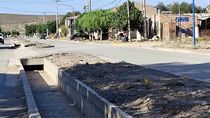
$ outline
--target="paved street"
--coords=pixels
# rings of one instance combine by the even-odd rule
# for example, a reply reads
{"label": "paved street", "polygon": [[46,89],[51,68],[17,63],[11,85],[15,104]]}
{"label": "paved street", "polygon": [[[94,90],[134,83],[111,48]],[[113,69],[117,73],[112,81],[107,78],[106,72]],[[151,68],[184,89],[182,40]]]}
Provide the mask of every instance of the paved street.
{"label": "paved street", "polygon": [[13,60],[14,58],[14,50],[9,48],[12,46],[6,40],[6,44],[5,45],[1,45],[0,43],[0,117],[16,117],[25,115],[27,112],[26,106],[25,103],[25,99],[22,87],[21,80],[19,80],[18,75],[18,69],[15,65]]}
{"label": "paved street", "polygon": [[118,60],[123,60],[133,64],[142,65],[152,68],[160,70],[174,74],[187,76],[192,78],[210,82],[210,56],[201,55],[197,54],[192,54],[177,52],[173,52],[161,51],[146,49],[136,48],[122,47],[118,47],[112,46],[109,44],[93,44],[74,42],[59,41],[45,40],[38,40],[41,42],[55,45],[55,48],[36,49],[32,49],[40,54],[56,53],[61,52],[77,52],[94,54],[94,55],[106,57]]}

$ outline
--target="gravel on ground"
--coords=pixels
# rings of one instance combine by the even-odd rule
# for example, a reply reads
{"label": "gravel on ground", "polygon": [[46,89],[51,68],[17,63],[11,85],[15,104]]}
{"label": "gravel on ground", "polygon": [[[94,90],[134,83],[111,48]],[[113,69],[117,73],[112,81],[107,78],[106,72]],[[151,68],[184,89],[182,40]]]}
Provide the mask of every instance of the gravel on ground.
{"label": "gravel on ground", "polygon": [[94,56],[86,54],[81,54],[71,53],[69,54],[58,54],[48,57],[48,59],[59,67],[65,69],[65,71],[83,82],[89,86],[101,95],[112,103],[118,106],[123,110],[136,118],[141,117],[173,117],[177,118],[184,117],[210,117],[210,84],[195,80],[170,74],[153,69],[149,69],[144,67],[123,62],[115,63],[108,62]]}

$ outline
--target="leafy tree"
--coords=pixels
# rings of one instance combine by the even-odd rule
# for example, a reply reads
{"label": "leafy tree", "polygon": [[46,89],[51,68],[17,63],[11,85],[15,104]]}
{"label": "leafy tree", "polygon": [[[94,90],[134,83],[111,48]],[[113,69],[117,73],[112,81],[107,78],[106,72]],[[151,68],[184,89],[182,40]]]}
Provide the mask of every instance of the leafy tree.
{"label": "leafy tree", "polygon": [[56,33],[56,21],[48,21],[46,25],[46,26],[48,29],[50,33]]}
{"label": "leafy tree", "polygon": [[[186,2],[182,2],[180,5],[178,2],[174,2],[173,4],[169,5],[169,9],[175,14],[178,14],[179,12],[179,6],[180,8],[181,13],[192,13],[192,3],[190,4]],[[203,8],[199,6],[195,6],[195,12],[198,13],[204,13],[205,12],[205,8]]]}
{"label": "leafy tree", "polygon": [[12,30],[11,34],[13,35],[11,36],[19,36],[21,34],[16,30]]}
{"label": "leafy tree", "polygon": [[95,11],[89,12],[81,15],[76,21],[76,27],[78,31],[83,30],[87,32],[91,32],[99,30],[108,29],[111,25],[112,16],[112,12],[109,10],[97,10]]}
{"label": "leafy tree", "polygon": [[31,36],[35,34],[36,32],[36,28],[37,26],[33,24],[31,25],[26,25],[25,28],[25,35],[27,36]]}
{"label": "leafy tree", "polygon": [[[114,15],[112,23],[113,28],[120,30],[126,31],[128,29],[128,25],[127,8],[127,3],[124,3],[123,5],[118,8],[116,13],[114,13]],[[134,6],[134,2],[129,2],[130,14],[131,30],[136,30],[137,28],[140,32],[143,28],[143,16],[141,11]]]}
{"label": "leafy tree", "polygon": [[28,36],[32,36],[36,33],[43,34],[41,33],[46,33],[47,28],[49,32],[50,33],[56,33],[56,22],[54,21],[49,21],[45,24],[41,24],[35,25],[36,24],[26,25],[25,28],[25,35]]}
{"label": "leafy tree", "polygon": [[177,14],[179,13],[179,6],[180,6],[178,2],[174,2],[172,5],[168,5],[170,6],[170,11],[172,11],[172,13]]}
{"label": "leafy tree", "polygon": [[159,2],[156,6],[156,8],[157,8],[162,11],[169,11],[169,7],[164,4],[163,2]]}
{"label": "leafy tree", "polygon": [[7,36],[11,35],[11,33],[12,32],[8,31],[6,33]]}
{"label": "leafy tree", "polygon": [[2,28],[0,26],[0,32],[2,32]]}
{"label": "leafy tree", "polygon": [[47,30],[46,24],[39,24],[38,26],[37,24],[36,31],[37,33],[41,34],[46,33],[46,28]]}
{"label": "leafy tree", "polygon": [[37,26],[33,24],[31,25],[26,25],[25,28],[25,33],[27,36],[31,36],[35,34],[36,32],[36,28]]}
{"label": "leafy tree", "polygon": [[67,36],[68,32],[68,28],[64,26],[61,26],[62,36]]}

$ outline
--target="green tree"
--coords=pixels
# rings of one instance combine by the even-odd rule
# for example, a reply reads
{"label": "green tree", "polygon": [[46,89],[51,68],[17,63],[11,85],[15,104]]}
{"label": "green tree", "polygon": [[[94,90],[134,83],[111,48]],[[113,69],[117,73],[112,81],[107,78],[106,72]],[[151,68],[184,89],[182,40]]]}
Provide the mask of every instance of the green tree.
{"label": "green tree", "polygon": [[33,24],[29,25],[26,25],[25,28],[25,35],[28,36],[33,36],[36,32],[36,28],[37,26]]}
{"label": "green tree", "polygon": [[16,30],[12,30],[11,35],[14,36],[19,36],[21,34]]}
{"label": "green tree", "polygon": [[[126,31],[128,29],[128,25],[127,8],[127,3],[124,3],[123,5],[118,8],[116,13],[114,13],[114,15],[112,23],[113,28],[120,30]],[[131,29],[132,30],[134,30],[139,29],[137,30],[142,31],[143,27],[143,16],[141,11],[135,7],[134,2],[129,2],[130,15]]]}
{"label": "green tree", "polygon": [[47,25],[45,24],[38,24],[36,28],[36,32],[40,34],[46,33]]}
{"label": "green tree", "polygon": [[180,6],[178,2],[174,2],[173,4],[169,5],[170,7],[170,11],[172,11],[172,13],[177,14],[179,13],[179,6]]}
{"label": "green tree", "polygon": [[61,32],[62,30],[61,34],[62,32],[62,36],[67,36],[68,32],[68,28],[65,26],[61,26]]}
{"label": "green tree", "polygon": [[2,32],[2,28],[0,26],[0,32]]}
{"label": "green tree", "polygon": [[162,11],[169,11],[169,7],[164,4],[163,2],[159,2],[156,6],[156,8],[157,8]]}
{"label": "green tree", "polygon": [[[179,8],[180,6],[180,10],[182,14],[185,13],[192,13],[192,3],[190,4],[186,2],[182,2],[180,5],[178,2],[174,2],[173,4],[169,5],[169,9],[173,12],[171,13],[178,14],[179,12]],[[204,13],[205,12],[205,8],[203,8],[199,6],[195,6],[195,12],[198,13]]]}
{"label": "green tree", "polygon": [[56,21],[48,21],[46,25],[46,26],[48,29],[50,33],[56,33]]}
{"label": "green tree", "polygon": [[[82,31],[88,32],[90,33],[96,31],[100,31],[98,30],[103,31],[105,29],[107,29],[111,27],[112,18],[113,14],[113,12],[109,10],[97,10],[95,11],[89,12],[81,15],[76,21],[76,29],[79,31],[84,30]],[[101,38],[102,40],[102,37]]]}
{"label": "green tree", "polygon": [[11,33],[12,32],[8,31],[6,33],[7,36],[11,35]]}

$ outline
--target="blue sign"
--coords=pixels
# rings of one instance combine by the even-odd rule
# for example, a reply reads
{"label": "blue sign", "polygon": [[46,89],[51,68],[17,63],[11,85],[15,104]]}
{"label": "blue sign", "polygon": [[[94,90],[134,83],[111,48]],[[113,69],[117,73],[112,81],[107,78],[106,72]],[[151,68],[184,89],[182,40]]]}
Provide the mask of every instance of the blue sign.
{"label": "blue sign", "polygon": [[177,17],[176,20],[176,22],[189,22],[189,17]]}

